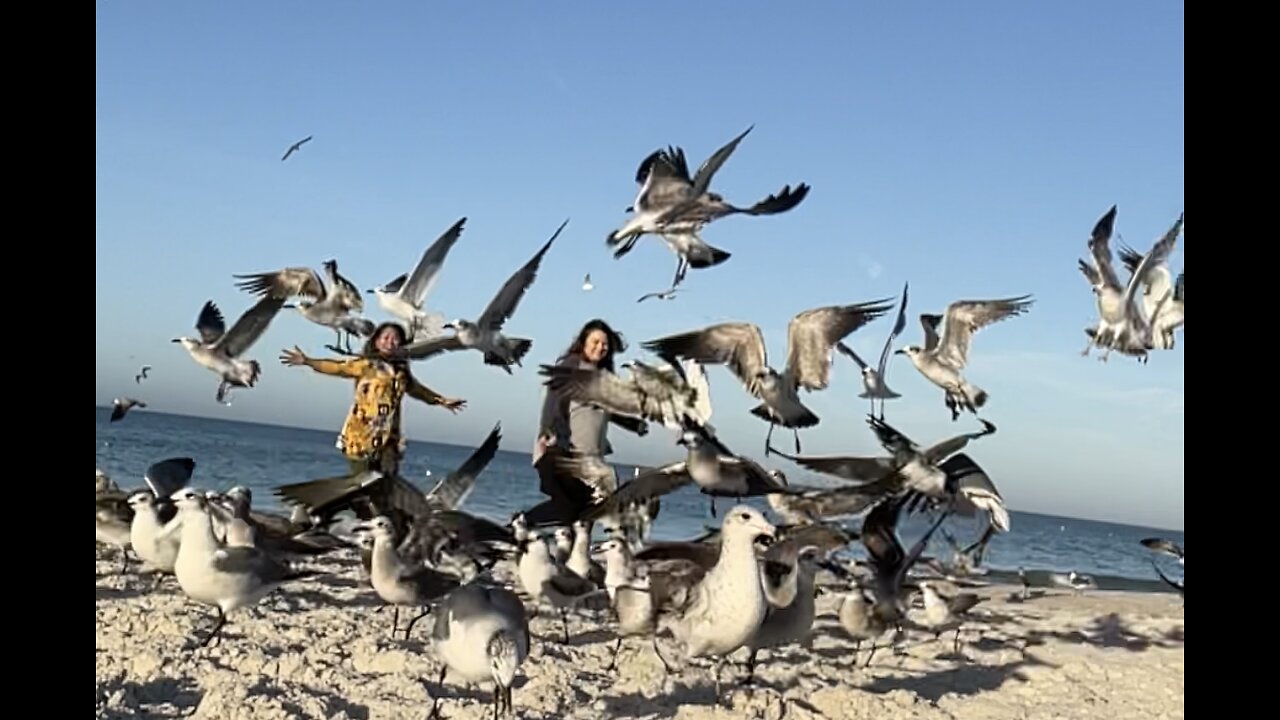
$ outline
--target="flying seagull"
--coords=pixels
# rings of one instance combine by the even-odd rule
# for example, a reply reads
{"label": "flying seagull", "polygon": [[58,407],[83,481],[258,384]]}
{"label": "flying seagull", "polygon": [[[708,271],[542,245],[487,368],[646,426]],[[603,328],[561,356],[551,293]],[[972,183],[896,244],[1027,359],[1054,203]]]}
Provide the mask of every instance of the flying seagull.
{"label": "flying seagull", "polygon": [[[961,409],[974,413],[987,402],[988,393],[980,387],[970,384],[963,376],[973,335],[985,326],[1007,318],[1025,313],[1034,302],[1029,294],[1023,296],[990,300],[963,300],[950,303],[944,316],[925,314],[920,316],[925,335],[925,346],[909,346],[895,352],[907,356],[919,372],[928,380],[944,390],[946,407],[951,411],[953,421],[958,419]],[[938,330],[940,323],[943,328],[943,336],[939,337]]]}
{"label": "flying seagull", "polygon": [[387,313],[407,323],[410,341],[428,339],[441,335],[445,318],[440,313],[425,313],[422,307],[426,297],[434,286],[436,278],[450,251],[459,238],[467,219],[462,217],[427,248],[412,271],[397,277],[382,287],[370,290],[377,298],[379,304]]}
{"label": "flying seagull", "polygon": [[309,136],[291,145],[281,159],[282,162],[287,159],[295,152],[301,149],[301,146],[311,140],[313,136]]}
{"label": "flying seagull", "polygon": [[323,263],[328,282],[327,286],[313,270],[303,267],[292,267],[277,271],[234,276],[242,281],[236,284],[241,289],[260,296],[271,295],[290,297],[299,296],[305,298],[294,304],[285,304],[283,308],[294,309],[309,321],[334,330],[337,334],[337,345],[330,348],[349,353],[338,346],[343,344],[344,334],[349,348],[349,338],[353,335],[363,338],[371,336],[376,326],[371,320],[349,314],[363,310],[363,300],[357,287],[338,272],[337,260],[331,259]]}
{"label": "flying seagull", "polygon": [[135,383],[139,385],[143,379],[148,379],[148,373],[153,367],[149,365],[143,365],[140,370],[138,374],[135,375]]}
{"label": "flying seagull", "polygon": [[1179,565],[1183,565],[1183,548],[1178,544],[1166,539],[1158,538],[1146,538],[1139,541],[1142,545],[1155,552],[1166,554],[1176,558]]}
{"label": "flying seagull", "polygon": [[858,304],[815,308],[798,313],[789,323],[787,365],[781,374],[768,365],[763,335],[757,325],[741,322],[722,323],[699,330],[643,342],[642,346],[678,368],[677,358],[689,358],[704,364],[725,364],[741,381],[749,393],[763,402],[750,411],[771,424],[766,440],[766,455],[775,424],[793,429],[798,453],[800,449],[798,429],[816,426],[820,419],[800,401],[798,391],[801,387],[810,392],[829,387],[832,346],[859,328],[886,313],[891,308],[886,299]]}
{"label": "flying seagull", "polygon": [[115,398],[113,401],[113,407],[109,422],[115,422],[124,418],[133,407],[146,408],[147,404],[145,402],[129,397],[123,398]]}
{"label": "flying seagull", "polygon": [[507,280],[476,321],[458,319],[445,324],[444,328],[454,330],[454,334],[412,343],[401,349],[402,354],[412,360],[425,359],[446,351],[474,349],[483,354],[485,364],[498,366],[511,375],[511,364],[520,365],[521,360],[531,347],[532,340],[520,338],[508,338],[502,334],[503,325],[514,313],[522,297],[535,280],[542,259],[568,222],[567,218],[539,251]]}
{"label": "flying seagull", "polygon": [[565,398],[599,407],[615,415],[623,415],[663,424],[672,430],[681,430],[687,420],[703,426],[711,416],[709,389],[704,372],[698,362],[689,360],[681,372],[673,368],[661,368],[647,365],[639,361],[631,361],[621,366],[630,371],[630,378],[626,379],[606,370],[558,365],[540,365],[539,373],[549,379],[544,383],[551,391]]}
{"label": "flying seagull", "polygon": [[228,331],[222,313],[212,301],[206,301],[195,324],[200,339],[186,337],[174,338],[172,342],[181,344],[195,362],[219,376],[220,381],[216,395],[217,402],[225,402],[231,387],[254,387],[260,375],[260,366],[257,360],[245,360],[240,357],[259,339],[285,302],[285,298],[269,294],[250,307]]}
{"label": "flying seagull", "polygon": [[855,362],[861,370],[864,390],[859,397],[871,400],[873,413],[876,399],[880,399],[880,420],[884,418],[884,407],[886,399],[898,399],[901,395],[889,389],[885,380],[888,361],[892,352],[891,347],[894,340],[906,327],[906,311],[908,296],[908,285],[904,283],[904,290],[898,310],[898,316],[882,350],[878,365],[875,369],[868,365],[844,342],[837,343],[836,348]]}
{"label": "flying seagull", "polygon": [[582,287],[582,291],[591,291],[594,286],[591,281],[590,273],[587,273],[585,276]]}
{"label": "flying seagull", "polygon": [[[1172,276],[1165,261],[1159,260],[1149,266],[1143,283],[1142,310],[1152,330],[1152,343],[1156,349],[1172,349],[1175,345],[1175,332],[1184,325],[1183,305],[1184,285],[1184,274],[1180,272],[1175,280]],[[1119,252],[1121,260],[1132,275],[1136,275],[1145,257],[1130,248],[1122,245]]]}
{"label": "flying seagull", "polygon": [[674,298],[679,289],[674,287],[664,291],[647,293],[641,296],[636,302],[639,303],[649,299],[669,300]]}

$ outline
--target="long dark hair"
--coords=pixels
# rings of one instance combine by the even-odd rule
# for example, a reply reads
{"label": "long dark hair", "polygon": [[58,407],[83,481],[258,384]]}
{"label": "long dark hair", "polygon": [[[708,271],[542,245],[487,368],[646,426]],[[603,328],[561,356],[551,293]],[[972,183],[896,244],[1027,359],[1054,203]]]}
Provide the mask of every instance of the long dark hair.
{"label": "long dark hair", "polygon": [[403,326],[395,322],[390,321],[379,324],[368,338],[365,343],[362,350],[362,355],[366,357],[377,357],[386,360],[393,360],[396,358],[382,358],[375,345],[376,340],[385,329],[392,328],[399,334],[401,347],[408,343],[408,334],[406,330]]}
{"label": "long dark hair", "polygon": [[608,342],[608,348],[604,356],[597,366],[615,373],[614,360],[615,353],[625,352],[627,346],[625,340],[621,334],[610,327],[603,319],[595,318],[585,323],[568,349],[557,360],[557,364],[572,356],[580,358],[588,335],[595,330],[599,330],[605,334]]}

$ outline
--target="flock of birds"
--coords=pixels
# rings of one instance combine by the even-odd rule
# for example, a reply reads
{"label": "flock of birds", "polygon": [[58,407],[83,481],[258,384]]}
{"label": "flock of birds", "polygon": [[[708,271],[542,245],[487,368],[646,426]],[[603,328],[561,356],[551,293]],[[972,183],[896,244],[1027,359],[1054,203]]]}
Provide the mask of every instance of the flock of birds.
{"label": "flock of birds", "polygon": [[[987,529],[948,566],[925,561],[953,575],[977,573],[990,538],[1010,530],[1009,514],[992,479],[963,449],[997,429],[979,414],[991,396],[964,375],[975,333],[989,325],[1027,312],[1034,303],[1029,295],[952,302],[942,314],[920,314],[924,343],[892,349],[907,325],[908,286],[904,286],[891,330],[874,367],[845,344],[849,335],[895,310],[892,298],[803,310],[788,323],[786,365],[771,365],[761,328],[748,322],[725,322],[641,343],[656,361],[631,360],[622,375],[598,369],[543,365],[538,370],[549,390],[623,418],[642,435],[653,422],[673,431],[683,455],[620,483],[614,468],[599,457],[561,448],[535,459],[549,499],[501,524],[469,514],[461,506],[499,446],[498,426],[466,463],[425,493],[403,478],[371,472],[280,486],[275,492],[294,508],[290,518],[253,510],[247,488],[207,494],[188,487],[195,461],[178,457],[151,466],[142,489],[125,493],[99,474],[98,539],[134,551],[154,572],[173,574],[187,597],[218,609],[218,622],[200,643],[215,639],[230,614],[310,571],[294,571],[286,559],[350,546],[328,531],[338,513],[349,510],[360,520],[356,534],[372,589],[392,606],[418,607],[435,616],[431,639],[445,669],[467,682],[494,681],[494,714],[511,709],[511,683],[532,641],[522,597],[559,610],[567,642],[569,610],[599,597],[616,617],[619,647],[625,637],[648,636],[667,670],[657,637],[669,629],[688,658],[713,657],[718,698],[720,666],[728,655],[746,646],[750,679],[758,650],[804,640],[814,623],[815,573],[825,568],[850,585],[838,611],[841,626],[858,643],[915,626],[937,634],[958,628],[979,598],[971,592],[945,598],[929,581],[908,577],[934,534],[951,515],[986,517]],[[334,352],[354,356],[350,341],[372,335],[360,291],[329,259],[322,275],[305,266],[237,276],[239,288],[258,298],[229,328],[212,300],[201,307],[194,337],[176,338],[193,360],[219,377],[216,400],[227,403],[231,389],[256,386],[261,366],[246,355],[282,308],[335,331]],[[808,185],[787,186],[750,207],[737,207],[710,190],[711,180],[751,128],[715,152],[691,177],[681,148],[657,149],[640,164],[631,218],[606,241],[620,258],[644,235],[659,235],[678,258],[674,282],[660,297],[672,297],[689,270],[721,265],[730,255],[700,239],[704,226],[732,214],[769,215],[793,210],[809,193]],[[475,350],[487,364],[511,374],[530,351],[533,340],[507,335],[505,329],[567,220],[505,281],[479,315],[449,322],[423,304],[467,221],[462,217],[427,248],[412,269],[368,293],[409,331],[400,357],[419,362],[446,352]],[[1149,351],[1172,348],[1182,320],[1182,273],[1173,282],[1166,263],[1181,230],[1182,218],[1144,255],[1123,247],[1120,258],[1131,275],[1121,284],[1109,245],[1116,212],[1114,206],[1097,224],[1088,245],[1093,262],[1079,264],[1097,296],[1099,322],[1086,333],[1094,347],[1146,360]],[[821,422],[799,393],[826,390],[837,353],[860,367],[869,425],[884,454],[869,456],[802,456],[798,432]],[[708,365],[723,365],[759,403],[750,413],[769,425],[763,450],[840,481],[829,489],[793,486],[783,473],[729,449],[712,427]],[[902,397],[887,385],[888,362],[901,354],[939,390],[954,422],[967,411],[982,428],[923,446],[885,420],[885,403]],[[661,497],[690,484],[706,496],[720,528],[689,542],[649,542]],[[897,535],[900,518],[913,512],[930,514],[929,528],[907,549]],[[715,500],[764,496],[780,524],[745,503],[718,515]],[[795,455],[774,449],[771,435],[777,426],[793,430]],[[839,562],[834,555],[858,541],[867,561]],[[116,401],[112,421],[144,403],[126,397]],[[923,599],[923,613],[907,616],[915,593]],[[497,579],[503,568],[515,579],[514,590]],[[595,525],[604,529],[605,541],[591,546]],[[864,515],[858,530],[839,522]],[[1154,538],[1148,548],[1169,551]]]}

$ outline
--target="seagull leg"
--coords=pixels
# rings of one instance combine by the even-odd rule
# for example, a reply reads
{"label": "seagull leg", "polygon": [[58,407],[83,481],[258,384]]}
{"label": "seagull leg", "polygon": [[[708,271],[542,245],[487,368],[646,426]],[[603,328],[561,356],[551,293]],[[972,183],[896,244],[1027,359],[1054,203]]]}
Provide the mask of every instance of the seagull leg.
{"label": "seagull leg", "polygon": [[677,267],[672,286],[668,292],[674,291],[683,281],[689,265],[687,260],[682,255],[678,259]]}
{"label": "seagull leg", "polygon": [[431,613],[431,608],[429,605],[426,610],[420,614],[412,618],[404,630],[404,636],[405,640],[408,640],[411,629],[415,625],[417,621],[425,617]]}
{"label": "seagull leg", "polygon": [[721,692],[722,688],[721,684],[720,675],[724,661],[724,656],[716,658],[713,664],[712,671],[717,704],[721,704],[722,700]]}
{"label": "seagull leg", "polygon": [[564,639],[564,644],[568,645],[570,641],[568,622],[567,618],[568,614],[567,608],[561,608],[560,610]]}
{"label": "seagull leg", "polygon": [[958,654],[960,649],[960,636],[961,628],[957,626],[954,640],[953,647],[953,651]]}
{"label": "seagull leg", "polygon": [[392,630],[391,635],[394,638],[398,628],[398,617],[399,609],[398,605],[393,605],[393,626]]}
{"label": "seagull leg", "polygon": [[754,671],[756,664],[756,658],[758,650],[753,648],[751,649],[746,662],[747,675],[743,680],[741,684],[748,686],[753,686],[755,682],[754,677]]}
{"label": "seagull leg", "polygon": [[797,454],[801,454],[801,445],[799,437],[797,428],[793,428],[793,433],[795,445],[795,451]]}
{"label": "seagull leg", "polygon": [[[428,720],[441,718],[438,706],[441,692],[436,693],[432,693],[433,697],[433,701],[432,708],[428,716]],[[448,666],[443,665],[437,682],[442,692],[445,679],[447,674]]]}
{"label": "seagull leg", "polygon": [[660,651],[659,647],[657,634],[653,634],[652,646],[655,654],[663,665],[665,671],[668,675],[672,673],[672,669]]}
{"label": "seagull leg", "polygon": [[198,647],[206,647],[215,636],[217,636],[226,622],[226,617],[220,606],[216,606],[218,613],[218,620],[213,628],[198,645]]}
{"label": "seagull leg", "polygon": [[710,494],[709,498],[710,502],[710,513],[713,518],[716,517],[715,496]]}
{"label": "seagull leg", "polygon": [[617,661],[620,649],[623,643],[624,638],[623,636],[619,636],[613,652],[611,662],[604,672],[609,673],[613,671],[616,666]]}
{"label": "seagull leg", "polygon": [[771,444],[771,439],[775,424],[771,420],[769,429],[766,437],[766,441],[765,456],[768,457],[772,451]]}
{"label": "seagull leg", "polygon": [[869,667],[873,657],[879,646],[873,641],[871,647],[870,652],[865,661],[863,667]]}

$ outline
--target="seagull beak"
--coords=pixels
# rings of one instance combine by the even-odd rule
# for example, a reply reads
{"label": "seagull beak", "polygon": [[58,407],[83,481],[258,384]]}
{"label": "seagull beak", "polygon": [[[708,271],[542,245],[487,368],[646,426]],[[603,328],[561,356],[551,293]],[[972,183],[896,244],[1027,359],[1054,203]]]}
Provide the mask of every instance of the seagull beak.
{"label": "seagull beak", "polygon": [[624,211],[624,213],[632,213],[634,210],[634,206],[628,206]]}
{"label": "seagull beak", "polygon": [[456,330],[456,325],[453,323],[445,323],[441,326],[443,329]]}
{"label": "seagull beak", "polygon": [[894,351],[894,353],[892,354],[899,355],[906,355],[905,350],[901,349]]}
{"label": "seagull beak", "polygon": [[173,343],[178,343],[182,340],[179,338],[175,338],[170,340]]}

